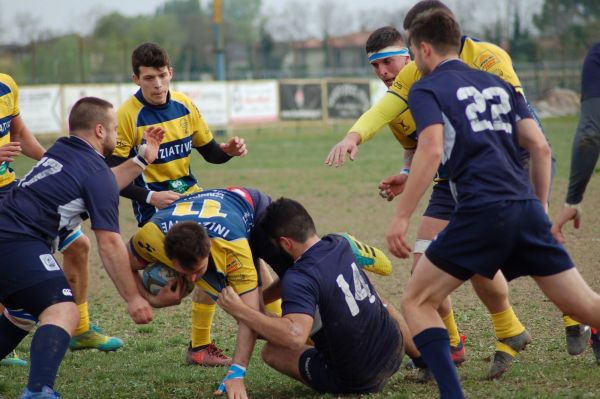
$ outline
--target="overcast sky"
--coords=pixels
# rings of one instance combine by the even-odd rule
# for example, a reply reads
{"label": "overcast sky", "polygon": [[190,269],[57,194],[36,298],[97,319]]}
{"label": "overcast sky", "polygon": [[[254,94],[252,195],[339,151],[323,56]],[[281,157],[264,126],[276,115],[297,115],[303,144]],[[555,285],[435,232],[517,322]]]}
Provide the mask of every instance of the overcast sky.
{"label": "overcast sky", "polygon": [[[85,34],[89,33],[93,27],[97,17],[115,11],[128,16],[144,14],[152,14],[159,5],[164,4],[166,0],[0,0],[0,43],[14,42],[24,34],[15,23],[19,14],[29,14],[33,16],[39,27],[39,31],[50,30],[55,33],[68,33],[73,31]],[[492,21],[499,12],[505,14],[509,7],[517,7],[523,16],[527,17],[538,10],[543,0],[496,0],[492,1],[462,0],[447,0],[446,2],[456,11],[461,8],[468,8],[470,14],[469,19],[473,18],[481,24]],[[377,6],[378,12],[382,9],[395,10],[410,7],[416,0],[389,0],[385,2],[371,2],[363,0],[331,0],[351,13],[362,12],[368,12]],[[298,0],[263,0],[263,14],[277,13],[292,3],[298,4]],[[324,0],[302,0],[307,8],[313,9]],[[211,0],[199,0],[206,4]],[[245,1],[243,0],[223,0],[227,1]],[[474,11],[472,6],[476,6]]]}

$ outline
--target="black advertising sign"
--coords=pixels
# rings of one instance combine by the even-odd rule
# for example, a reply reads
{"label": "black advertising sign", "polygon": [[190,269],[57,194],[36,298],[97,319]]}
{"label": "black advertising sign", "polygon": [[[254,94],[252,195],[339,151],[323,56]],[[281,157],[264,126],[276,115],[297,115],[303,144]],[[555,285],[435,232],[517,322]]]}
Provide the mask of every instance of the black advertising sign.
{"label": "black advertising sign", "polygon": [[279,83],[280,112],[280,120],[318,120],[323,119],[322,100],[322,87],[320,83],[309,83],[305,84],[293,83]]}
{"label": "black advertising sign", "polygon": [[327,105],[329,118],[338,119],[356,119],[370,108],[370,88],[368,83],[338,82],[327,82]]}

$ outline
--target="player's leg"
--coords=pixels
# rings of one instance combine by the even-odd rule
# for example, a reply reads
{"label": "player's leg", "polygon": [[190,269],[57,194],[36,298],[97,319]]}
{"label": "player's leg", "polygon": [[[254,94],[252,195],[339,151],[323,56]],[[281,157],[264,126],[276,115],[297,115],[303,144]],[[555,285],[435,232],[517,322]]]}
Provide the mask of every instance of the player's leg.
{"label": "player's leg", "polygon": [[525,346],[531,342],[531,337],[516,315],[508,299],[508,286],[503,274],[499,271],[492,280],[475,274],[471,279],[471,283],[478,296],[487,308],[491,315],[497,339],[495,352],[488,375],[490,379],[498,378],[510,368],[517,353],[525,348]]}
{"label": "player's leg", "polygon": [[275,345],[269,342],[264,345],[261,355],[264,362],[279,372],[310,386],[302,376],[300,369],[300,359],[302,355],[306,351],[314,348],[310,346],[306,346],[301,349],[290,349]]}
{"label": "player's leg", "polygon": [[82,233],[80,226],[78,228],[65,234],[60,236],[59,249],[63,255],[63,270],[72,289],[79,312],[80,316],[80,320],[71,340],[69,346],[71,350],[92,349],[97,349],[103,351],[113,351],[123,347],[123,341],[119,338],[106,335],[97,325],[90,323],[88,300],[89,286],[89,258],[91,247],[90,239]]}
{"label": "player's leg", "polygon": [[[30,346],[30,367],[28,384],[21,398],[42,397],[58,397],[53,390],[54,383],[59,366],[69,345],[70,337],[78,322],[79,316],[70,287],[60,266],[51,254],[46,244],[35,241],[21,242],[0,243],[0,256],[10,268],[0,268],[0,292],[8,294],[1,299],[8,309],[13,309],[10,320],[5,318],[0,335],[4,341],[7,334],[20,334],[21,340],[26,334],[27,324],[31,325],[39,319],[40,325],[36,330]],[[18,344],[18,337],[13,335],[17,340],[9,347],[0,350],[5,352]],[[19,332],[17,327],[24,327]],[[45,396],[40,394],[44,390]]]}
{"label": "player's leg", "polygon": [[596,328],[600,328],[600,295],[591,289],[582,277],[577,269],[574,267],[559,273],[548,276],[532,276],[544,293],[563,313],[571,315],[576,320],[592,326]]}
{"label": "player's leg", "polygon": [[191,341],[186,353],[186,362],[190,364],[204,366],[228,366],[232,364],[232,359],[224,354],[213,342],[211,336],[211,330],[212,322],[216,309],[216,303],[202,290],[196,286],[192,295],[192,324]]}
{"label": "player's leg", "polygon": [[[458,398],[463,396],[456,369],[448,349],[449,341],[448,333],[437,311],[438,308],[443,301],[452,291],[460,286],[465,281],[451,275],[435,266],[426,256],[422,256],[409,281],[405,292],[402,298],[402,313],[407,322],[417,348],[436,379],[442,397]],[[470,275],[464,276],[467,280]]]}
{"label": "player's leg", "polygon": [[[423,216],[417,232],[417,240],[414,247],[413,256],[413,272],[422,255],[428,247],[435,236],[448,225],[446,207],[450,213],[452,208],[445,205],[444,201],[435,200],[441,196],[434,192],[428,208]],[[465,350],[462,336],[460,334],[455,319],[450,297],[446,297],[438,309],[438,312],[448,332],[450,339],[450,344],[453,361],[458,365],[465,361]],[[427,373],[420,373],[419,380],[427,380]]]}
{"label": "player's leg", "polygon": [[[14,349],[8,353],[3,353],[1,349],[0,350],[0,365],[7,366],[26,366],[27,362],[19,357]],[[5,307],[0,303],[0,331],[5,330],[2,326],[3,324],[8,323],[14,324],[9,319],[10,317],[7,310],[5,313]],[[9,338],[8,334],[6,337],[0,334],[0,339],[5,338]],[[4,347],[5,345],[4,343],[0,343],[0,348]],[[5,326],[12,330],[12,326],[10,325]],[[27,330],[23,333],[23,337],[27,334]],[[21,335],[17,329],[15,332]],[[11,345],[7,341],[6,345]],[[16,325],[15,323],[15,327],[20,328]],[[21,338],[18,340],[20,343]],[[12,333],[10,336],[12,337]]]}

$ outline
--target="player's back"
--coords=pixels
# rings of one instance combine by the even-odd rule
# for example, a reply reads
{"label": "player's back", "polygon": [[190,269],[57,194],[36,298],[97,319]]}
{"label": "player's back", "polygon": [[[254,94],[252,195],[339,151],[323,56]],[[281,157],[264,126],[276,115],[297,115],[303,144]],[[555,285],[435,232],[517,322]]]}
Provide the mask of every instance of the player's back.
{"label": "player's back", "polygon": [[[316,348],[323,353],[328,364],[349,384],[360,384],[371,379],[374,373],[378,373],[399,343],[399,336],[395,323],[381,302],[368,278],[357,264],[351,248],[346,239],[338,235],[326,235],[316,244],[304,253],[294,266],[287,271],[283,278],[283,313],[303,313],[314,304],[304,302],[309,297],[316,301],[317,310],[322,322],[322,328],[312,335]],[[314,324],[318,324],[317,315]]]}
{"label": "player's back", "polygon": [[[118,220],[118,188],[113,174],[101,156],[86,142],[76,136],[61,138],[47,151],[42,159],[25,175],[16,188],[9,193],[0,209],[0,237],[23,236],[50,242],[57,236],[60,229],[73,228],[81,222],[82,215],[89,210],[92,217],[92,227],[118,231],[118,224],[112,223]],[[95,225],[93,223],[109,219],[111,223]],[[97,219],[95,216],[103,213],[103,217]]]}
{"label": "player's back", "polygon": [[[472,69],[459,60],[449,60],[437,66],[433,72],[414,85],[409,97],[410,107],[413,111],[419,130],[433,123],[444,123],[444,150],[442,161],[448,172],[453,192],[460,206],[478,205],[503,199],[524,199],[535,198],[527,176],[520,162],[516,125],[517,115],[530,117],[524,101],[516,96],[514,89],[500,78],[485,72]],[[427,99],[434,97],[441,110],[440,120],[428,115]]]}

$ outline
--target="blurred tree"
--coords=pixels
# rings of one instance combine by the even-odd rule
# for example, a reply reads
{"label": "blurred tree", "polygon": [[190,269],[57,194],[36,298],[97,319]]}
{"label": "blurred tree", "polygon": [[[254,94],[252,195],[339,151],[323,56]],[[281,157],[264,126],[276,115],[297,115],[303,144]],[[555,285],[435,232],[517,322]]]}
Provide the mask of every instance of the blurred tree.
{"label": "blurred tree", "polygon": [[550,46],[555,48],[549,51],[559,50],[559,55],[563,61],[575,57],[581,57],[592,44],[597,40],[600,29],[600,1],[596,0],[545,0],[541,10],[539,14],[534,15],[533,20],[541,35],[551,40]]}
{"label": "blurred tree", "polygon": [[513,29],[510,41],[510,51],[513,62],[534,62],[537,60],[538,50],[536,42],[531,36],[527,28],[521,28],[521,19],[519,13],[515,10],[514,12]]}

